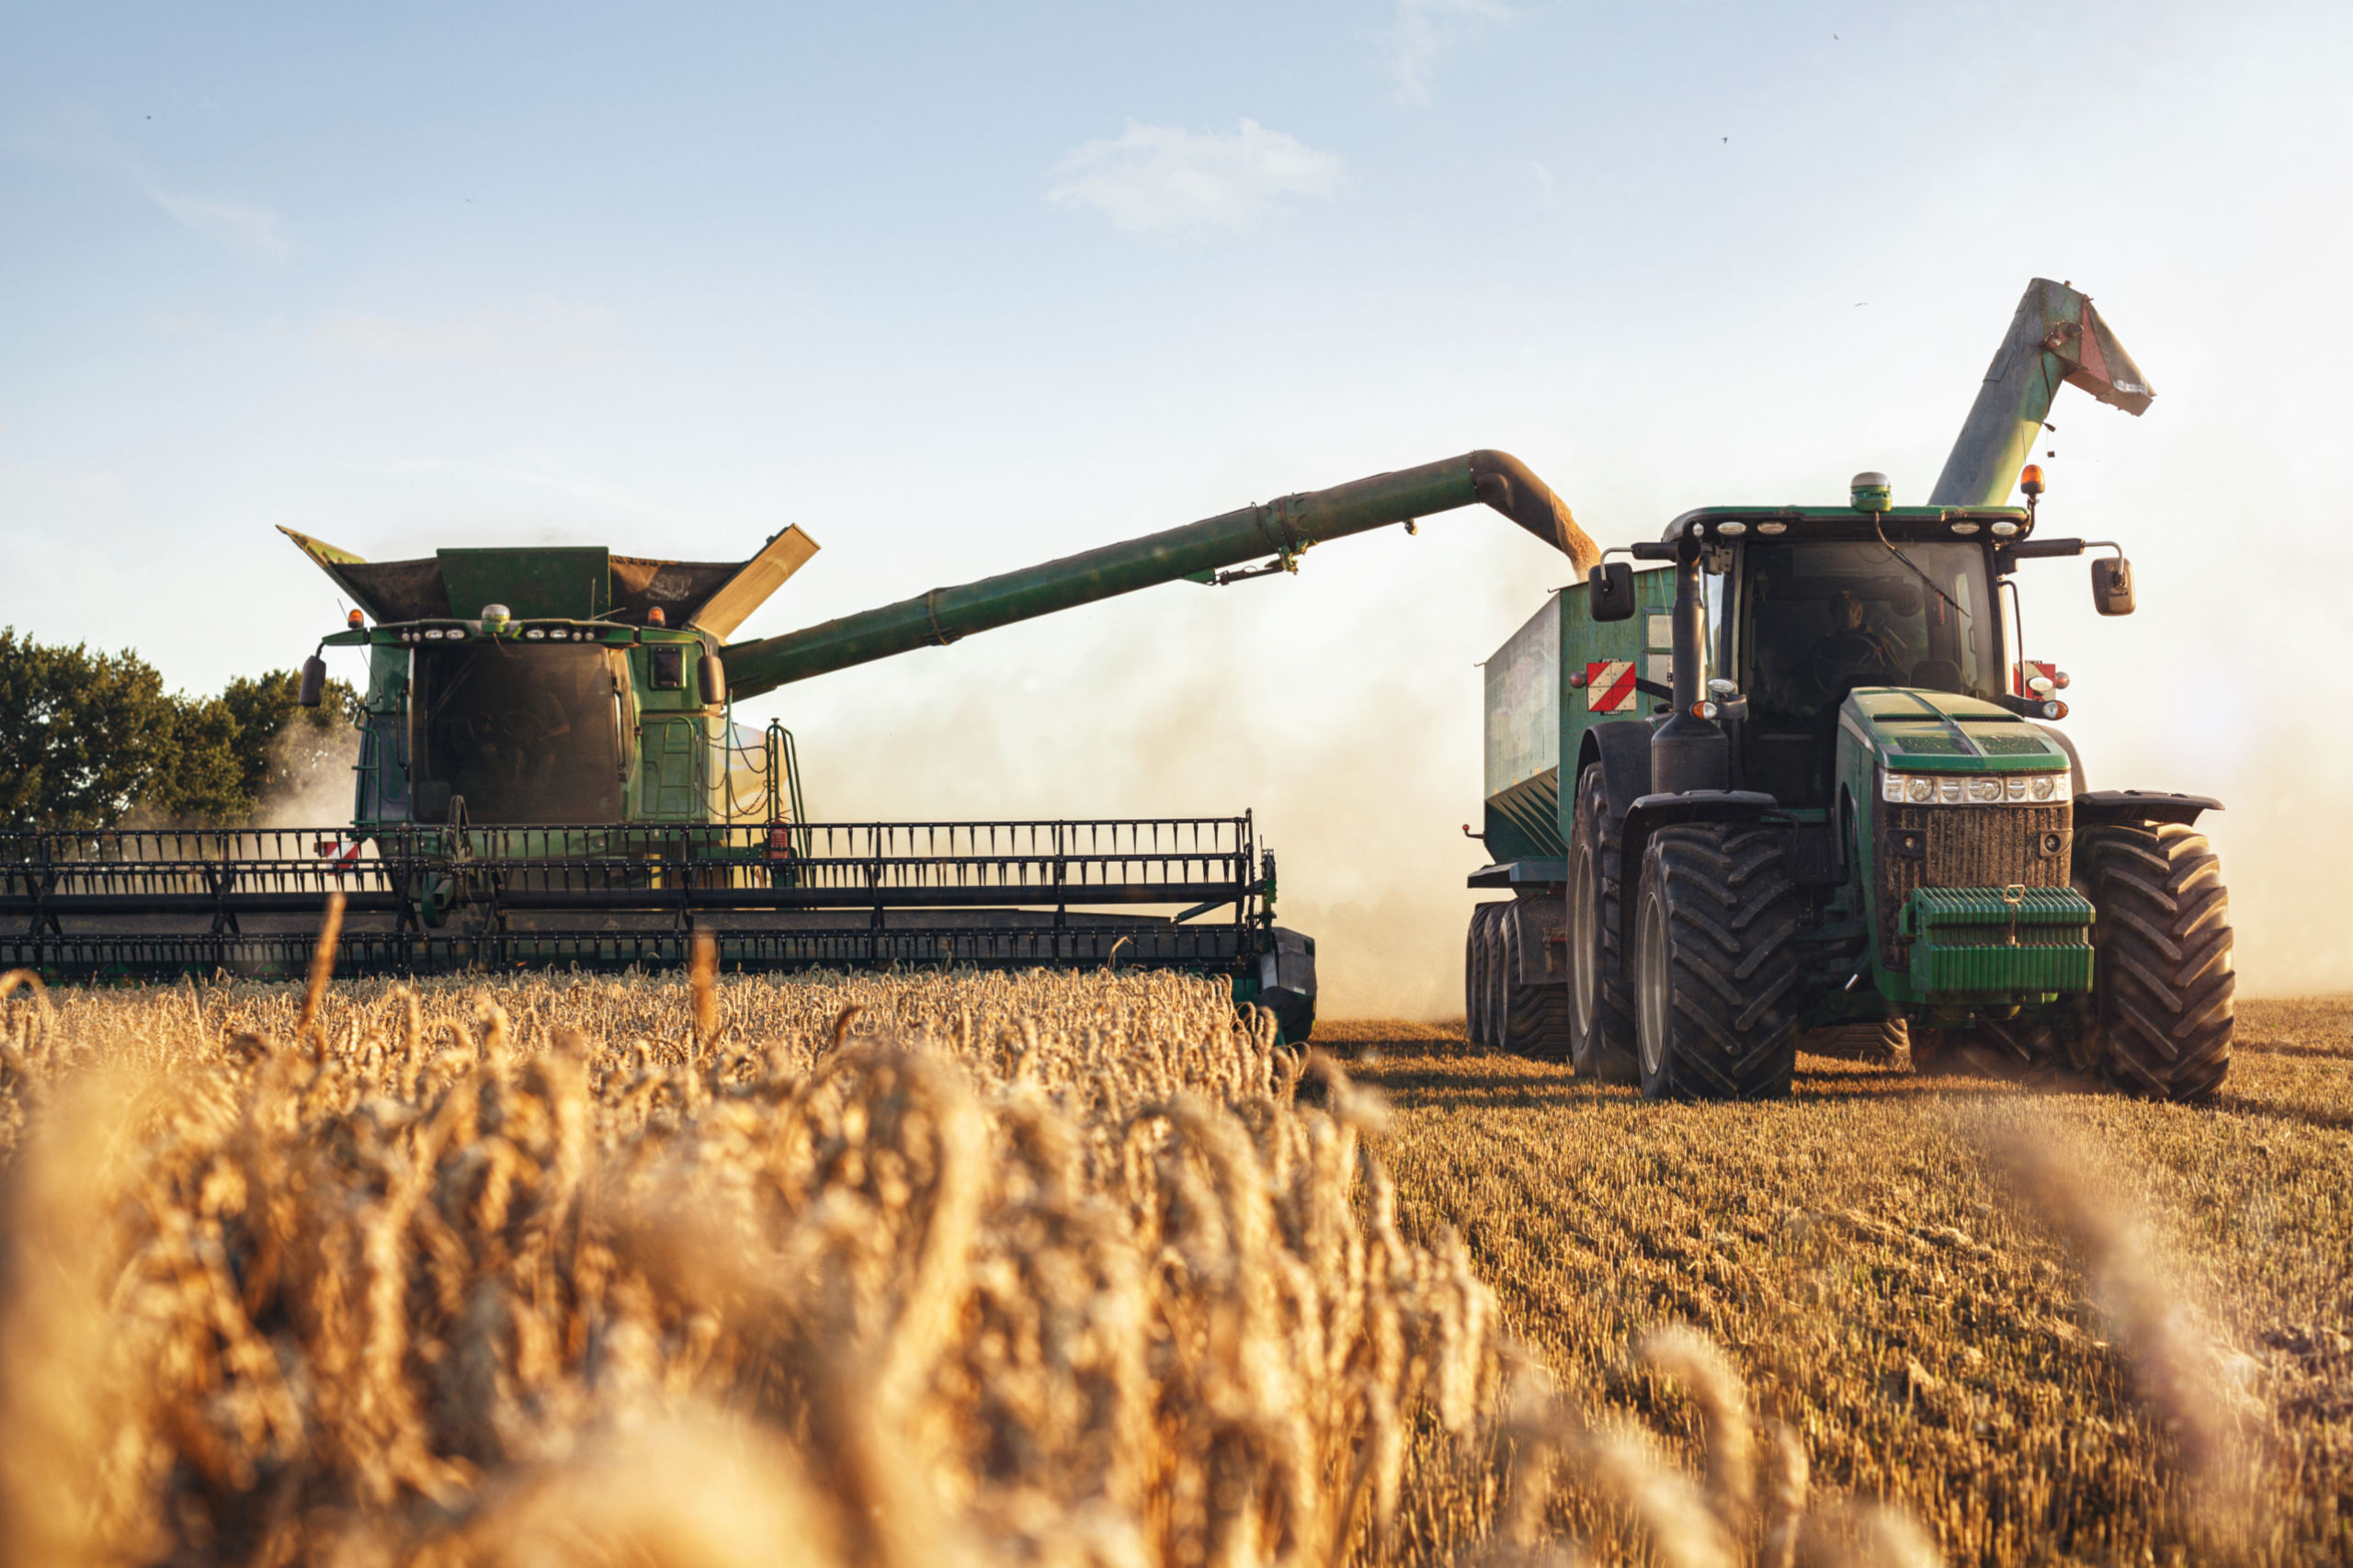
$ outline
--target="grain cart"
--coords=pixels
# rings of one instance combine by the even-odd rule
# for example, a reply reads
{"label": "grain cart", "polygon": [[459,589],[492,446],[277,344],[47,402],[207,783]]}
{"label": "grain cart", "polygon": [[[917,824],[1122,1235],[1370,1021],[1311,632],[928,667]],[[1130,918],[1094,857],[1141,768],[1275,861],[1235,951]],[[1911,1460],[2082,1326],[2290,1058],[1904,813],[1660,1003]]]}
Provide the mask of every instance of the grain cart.
{"label": "grain cart", "polygon": [[[1553,598],[1487,663],[1485,866],[1470,885],[1508,895],[1477,909],[1469,930],[1466,1003],[1477,1039],[1573,1060],[1579,1073],[1639,1085],[1648,1097],[1763,1098],[1788,1093],[1797,1051],[1871,1051],[1908,1034],[1915,1063],[2073,1069],[2159,1098],[2207,1096],[2225,1075],[2232,1027],[2231,927],[2215,856],[2195,824],[2217,801],[2182,794],[2086,788],[2084,766],[2062,732],[2063,675],[2025,658],[2011,577],[2027,562],[2117,549],[2038,531],[2039,468],[2023,470],[2024,507],[2002,504],[2063,380],[2137,415],[2153,395],[2088,300],[2065,284],[2031,284],[1927,506],[1894,506],[1883,474],[1857,474],[1847,506],[1709,506],[1676,517],[1660,539],[1609,552],[1654,568],[1610,560]],[[2119,550],[2090,563],[2095,607],[2104,616],[2132,611],[2131,571]]]}
{"label": "grain cart", "polygon": [[[449,549],[425,559],[375,563],[302,534],[290,537],[357,608],[322,644],[361,652],[369,664],[353,820],[348,825],[216,831],[0,832],[0,915],[22,924],[0,942],[0,963],[63,978],[301,973],[330,893],[347,895],[335,960],[346,973],[539,966],[676,966],[695,930],[715,934],[723,963],[753,968],[940,963],[1158,966],[1232,975],[1238,997],[1273,1009],[1292,1039],[1308,1032],[1314,996],[1313,940],[1274,925],[1275,868],[1249,817],[897,823],[809,821],[791,736],[738,730],[733,702],[847,667],[1163,583],[1228,584],[1290,573],[1311,545],[1483,502],[1586,568],[1599,553],[1547,487],[1512,457],[1485,450],[1273,502],[773,637],[727,640],[817,549],[797,528],[780,532],[746,562],[711,563],[620,555],[600,548]],[[303,700],[319,699],[325,666],[316,653],[304,667]]]}

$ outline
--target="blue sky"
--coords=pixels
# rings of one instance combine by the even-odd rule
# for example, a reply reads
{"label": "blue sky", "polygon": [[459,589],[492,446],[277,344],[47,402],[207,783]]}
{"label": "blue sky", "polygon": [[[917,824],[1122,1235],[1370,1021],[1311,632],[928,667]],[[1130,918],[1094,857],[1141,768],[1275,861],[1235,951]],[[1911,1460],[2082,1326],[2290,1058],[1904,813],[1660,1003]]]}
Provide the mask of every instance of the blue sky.
{"label": "blue sky", "polygon": [[[2160,393],[2140,422],[2066,393],[2053,415],[2052,517],[2132,551],[2143,613],[2097,622],[2072,567],[2029,579],[2029,649],[2069,666],[2094,780],[2217,793],[2251,984],[2353,986],[2344,919],[2318,915],[2353,855],[2301,829],[2317,793],[2343,802],[2353,744],[2302,716],[2314,674],[2346,667],[2353,621],[2327,585],[2347,517],[2332,457],[2347,426],[2347,14],[2320,6],[1574,6],[1478,0],[1290,6],[381,9],[9,6],[0,29],[0,619],[40,638],[135,647],[190,689],[299,659],[339,611],[330,588],[271,529],[282,522],[382,559],[452,543],[592,541],[639,553],[728,560],[794,520],[825,550],[749,628],[765,632],[1272,496],[1488,445],[1516,451],[1612,544],[1710,501],[1832,498],[1865,466],[1922,497],[2027,278],[2066,277],[2093,293]],[[794,688],[763,704],[800,731],[819,815],[1256,810],[1285,860],[1286,915],[1324,935],[1344,999],[1436,1012],[1453,986],[1478,778],[1478,662],[1538,606],[1558,566],[1494,518],[1464,515],[1316,551],[1297,578],[1209,593],[1184,585]]]}

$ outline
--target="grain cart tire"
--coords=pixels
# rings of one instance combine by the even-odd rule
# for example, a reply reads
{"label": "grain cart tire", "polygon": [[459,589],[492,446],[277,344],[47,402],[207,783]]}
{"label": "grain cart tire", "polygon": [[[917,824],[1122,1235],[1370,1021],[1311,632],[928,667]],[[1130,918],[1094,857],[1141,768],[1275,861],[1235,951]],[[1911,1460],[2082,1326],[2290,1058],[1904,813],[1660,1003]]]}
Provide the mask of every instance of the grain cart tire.
{"label": "grain cart tire", "polygon": [[2076,881],[2094,906],[2095,982],[2091,1049],[2084,1054],[2117,1088],[2157,1098],[2191,1103],[2211,1097],[2227,1073],[2234,1022],[2233,930],[2218,858],[2202,832],[2179,824],[2114,824],[2077,830],[2075,846]]}
{"label": "grain cart tire", "polygon": [[1506,1050],[1538,1060],[1556,1062],[1568,1061],[1570,1045],[1566,1017],[1567,994],[1558,976],[1543,972],[1548,927],[1558,927],[1563,915],[1560,901],[1548,899],[1521,899],[1509,905],[1502,923],[1505,950],[1505,1004],[1502,1034]]}
{"label": "grain cart tire", "polygon": [[1578,1075],[1603,1083],[1631,1084],[1640,1082],[1634,1023],[1620,943],[1621,839],[1608,831],[1606,788],[1598,763],[1581,772],[1575,799],[1567,893],[1568,1020],[1571,1059]]}
{"label": "grain cart tire", "polygon": [[1491,908],[1483,934],[1483,999],[1484,1034],[1481,1043],[1492,1049],[1502,1049],[1505,1029],[1506,983],[1506,928],[1510,907],[1508,903],[1498,903]]}
{"label": "grain cart tire", "polygon": [[1480,1042],[1482,1028],[1482,930],[1490,904],[1481,904],[1473,908],[1467,924],[1464,960],[1465,1037],[1474,1043]]}
{"label": "grain cart tire", "polygon": [[1643,1093],[1649,1099],[1754,1100],[1785,1097],[1790,1092],[1795,1059],[1794,1013],[1787,1004],[1799,977],[1796,938],[1805,924],[1805,901],[1788,871],[1782,832],[1747,824],[1700,824],[1663,827],[1652,837],[1644,857],[1635,908],[1633,982]]}
{"label": "grain cart tire", "polygon": [[1486,1047],[1494,1043],[1492,969],[1496,949],[1491,938],[1494,921],[1504,904],[1493,903],[1479,905],[1472,915],[1466,945],[1465,980],[1466,993],[1466,1035],[1474,1043]]}

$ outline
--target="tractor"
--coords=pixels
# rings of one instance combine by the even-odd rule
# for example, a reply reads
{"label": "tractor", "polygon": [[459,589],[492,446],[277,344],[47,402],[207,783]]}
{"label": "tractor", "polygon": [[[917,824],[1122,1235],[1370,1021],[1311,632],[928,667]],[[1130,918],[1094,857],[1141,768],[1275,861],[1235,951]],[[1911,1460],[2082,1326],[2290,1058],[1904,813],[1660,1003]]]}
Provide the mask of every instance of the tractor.
{"label": "tractor", "polygon": [[[2019,465],[2063,381],[2139,415],[2154,394],[2086,296],[2039,278],[2029,287],[1928,506],[1896,506],[1885,474],[1857,473],[1845,506],[1709,506],[1675,517],[1659,538],[1623,546],[1557,595],[1487,663],[1485,865],[1470,885],[1511,895],[1478,907],[1469,931],[1466,1005],[1474,1039],[1573,1062],[1576,1073],[1665,1099],[1768,1099],[1789,1095],[1799,1053],[1888,1057],[1906,1046],[1916,1069],[2075,1075],[2162,1100],[2211,1096],[2227,1073],[2233,1020],[2232,930],[2217,858],[2197,824],[2218,801],[2181,793],[2088,788],[2083,762],[2063,732],[2065,675],[2025,655],[2012,578],[2030,561],[2088,555],[2095,609],[2108,617],[2133,611],[2132,570],[2118,546],[2040,531],[2040,468]],[[2014,472],[2027,504],[2006,506]]]}

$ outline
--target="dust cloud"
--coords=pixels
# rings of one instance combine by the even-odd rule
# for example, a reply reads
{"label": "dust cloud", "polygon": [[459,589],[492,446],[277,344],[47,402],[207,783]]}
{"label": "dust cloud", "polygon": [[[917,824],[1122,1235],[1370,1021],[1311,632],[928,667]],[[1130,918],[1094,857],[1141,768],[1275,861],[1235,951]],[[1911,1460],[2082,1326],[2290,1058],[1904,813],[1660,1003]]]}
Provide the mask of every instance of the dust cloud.
{"label": "dust cloud", "polygon": [[361,733],[357,728],[340,722],[324,727],[297,720],[287,724],[270,742],[267,776],[253,821],[260,826],[335,827],[350,824],[355,808],[355,771],[359,758]]}
{"label": "dust cloud", "polygon": [[928,652],[787,691],[776,707],[796,731],[811,819],[1253,815],[1257,838],[1278,859],[1278,922],[1314,937],[1325,1014],[1440,1018],[1462,1012],[1462,939],[1477,898],[1463,883],[1486,857],[1460,829],[1481,814],[1481,676],[1471,659],[1438,654],[1390,679],[1339,656],[1270,666],[1256,648],[1220,648],[1214,636],[1185,637],[1180,659],[1137,653],[1153,640],[1074,636],[1067,621],[1035,647],[1062,646],[1051,665],[1021,669],[1018,645]]}

